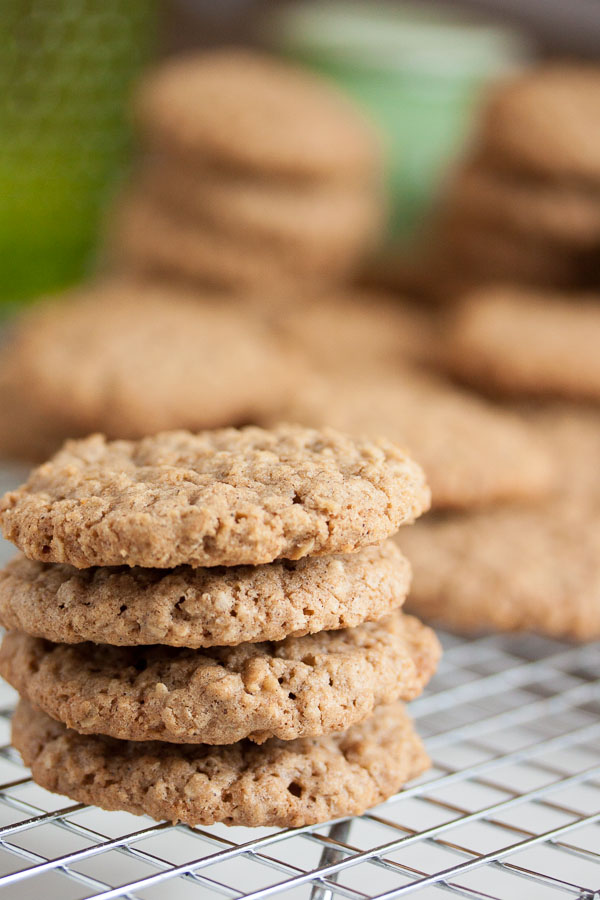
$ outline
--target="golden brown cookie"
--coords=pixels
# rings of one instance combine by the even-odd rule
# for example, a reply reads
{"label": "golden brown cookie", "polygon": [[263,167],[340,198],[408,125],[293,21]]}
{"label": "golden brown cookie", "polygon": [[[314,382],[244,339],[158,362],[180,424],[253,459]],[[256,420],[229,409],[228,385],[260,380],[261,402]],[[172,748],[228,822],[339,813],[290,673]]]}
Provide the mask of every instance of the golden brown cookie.
{"label": "golden brown cookie", "polygon": [[480,134],[482,152],[507,167],[529,172],[557,177],[587,180],[595,184],[600,181],[600,159],[597,149],[600,145],[600,69],[594,65],[551,64],[530,69],[498,88],[491,96],[484,110]]}
{"label": "golden brown cookie", "polygon": [[284,180],[253,178],[174,163],[166,157],[155,155],[146,160],[138,181],[138,191],[153,198],[160,208],[178,214],[184,211],[187,217],[233,239],[237,238],[242,247],[254,246],[259,251],[269,248],[282,255],[298,254],[307,271],[327,271],[329,267],[338,268],[346,256],[351,266],[353,259],[360,259],[375,244],[383,225],[384,203],[380,190],[374,185],[323,184],[310,182],[294,183]]}
{"label": "golden brown cookie", "polygon": [[503,231],[523,236],[527,241],[532,234],[558,245],[596,247],[600,244],[600,183],[597,191],[575,184],[531,177],[494,169],[480,161],[464,167],[453,179],[446,202],[459,210],[462,218],[476,223],[493,225]]}
{"label": "golden brown cookie", "polygon": [[572,288],[589,283],[593,252],[567,247],[560,249],[541,236],[532,234],[526,236],[489,223],[484,224],[470,220],[459,210],[449,212],[447,220],[440,223],[441,231],[431,276],[440,280],[443,286],[445,280],[453,279],[458,286],[486,285],[497,282],[559,288]]}
{"label": "golden brown cookie", "polygon": [[370,177],[379,163],[379,145],[373,131],[350,101],[327,81],[309,71],[266,55],[237,49],[212,51],[171,60],[149,73],[139,88],[136,105],[137,120],[150,143],[200,163],[260,174],[300,178],[359,179]]}
{"label": "golden brown cookie", "polygon": [[327,428],[321,430],[281,425],[271,430],[253,427],[190,434],[184,431],[165,432],[139,441],[108,441],[100,435],[68,443],[48,462],[36,469],[22,487],[5,495],[0,503],[0,520],[5,536],[30,558],[48,562],[66,562],[80,569],[95,565],[121,565],[168,568],[183,564],[194,566],[261,564],[280,558],[298,559],[304,556],[352,552],[384,539],[428,509],[430,494],[421,468],[389,440],[354,439]]}
{"label": "golden brown cookie", "polygon": [[406,447],[424,469],[432,491],[433,508],[468,508],[501,501],[536,499],[550,492],[554,478],[552,462],[544,447],[523,421],[517,417],[445,382],[408,368],[378,378],[332,379],[313,383],[297,393],[295,400],[288,412],[290,419],[314,426],[331,425],[353,434],[377,434],[384,435]]}
{"label": "golden brown cookie", "polygon": [[287,342],[309,360],[311,369],[334,374],[363,373],[368,377],[380,371],[386,373],[403,369],[407,361],[426,361],[437,353],[437,337],[433,317],[417,305],[378,291],[353,288],[342,291],[331,291],[300,304],[280,304],[270,319],[285,337]]}
{"label": "golden brown cookie", "polygon": [[600,492],[597,472],[600,455],[600,416],[566,408],[544,413],[529,412],[561,466],[560,490],[552,499],[531,507],[510,507],[471,514],[427,518],[397,540],[413,563],[414,579],[408,607],[418,615],[466,633],[487,630],[528,630],[582,641],[600,639],[600,535],[597,525],[600,515]]}
{"label": "golden brown cookie", "polygon": [[59,643],[95,642],[120,646],[157,644],[195,648],[238,644],[244,641],[279,641],[286,637],[355,626],[381,617],[402,605],[410,584],[410,565],[392,542],[386,541],[351,554],[275,562],[263,566],[196,569],[183,566],[173,570],[133,568],[105,568],[75,569],[69,565],[35,562],[18,555],[0,573],[0,623],[5,627]]}
{"label": "golden brown cookie", "polygon": [[113,437],[139,437],[173,427],[203,428],[252,421],[280,408],[286,395],[301,373],[302,365],[263,322],[244,305],[199,293],[177,291],[170,287],[109,280],[34,307],[15,322],[10,343],[5,352],[4,368],[18,384],[18,398],[27,400],[31,416],[35,414],[40,426],[32,428],[32,441],[38,436],[40,427],[54,435],[54,447],[67,437],[82,435],[98,429]]}
{"label": "golden brown cookie", "polygon": [[288,639],[275,643],[248,643],[203,651],[162,647],[120,648],[87,643],[73,645],[55,644],[17,632],[8,632],[0,649],[0,671],[5,679],[34,705],[80,733],[105,734],[121,739],[154,740],[181,743],[230,744],[248,737],[259,744],[273,736],[286,740],[344,730],[369,716],[376,706],[399,699],[409,700],[419,695],[436,668],[440,648],[434,633],[416,620],[398,611],[377,622],[368,622],[353,628]]}
{"label": "golden brown cookie", "polygon": [[116,271],[125,275],[168,276],[223,290],[256,291],[267,290],[278,295],[297,294],[300,289],[315,289],[322,284],[346,279],[356,270],[372,243],[370,239],[363,245],[362,237],[352,244],[325,248],[315,253],[298,253],[293,246],[286,247],[253,239],[214,228],[211,223],[189,215],[180,209],[174,210],[159,204],[153,197],[138,190],[125,196],[115,211],[107,252]]}
{"label": "golden brown cookie", "polygon": [[453,372],[471,383],[492,391],[518,395],[543,396],[550,395],[595,400],[600,399],[600,302],[597,296],[576,296],[505,287],[491,287],[473,292],[466,296],[450,321],[446,341],[448,365]]}
{"label": "golden brown cookie", "polygon": [[137,743],[90,735],[80,735],[21,701],[13,718],[12,739],[37,784],[81,802],[191,825],[207,825],[220,822],[230,825],[294,827],[360,813],[398,791],[406,781],[426,771],[430,762],[401,702],[379,708],[373,717],[341,734],[286,742],[273,739],[259,747],[246,742],[224,747],[177,745],[154,742]]}

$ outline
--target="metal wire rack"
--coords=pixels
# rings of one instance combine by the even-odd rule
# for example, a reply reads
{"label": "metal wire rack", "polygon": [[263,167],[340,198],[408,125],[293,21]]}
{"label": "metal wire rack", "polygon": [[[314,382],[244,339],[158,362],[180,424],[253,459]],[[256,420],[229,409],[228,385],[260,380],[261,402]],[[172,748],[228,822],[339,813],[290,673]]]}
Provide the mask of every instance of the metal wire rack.
{"label": "metal wire rack", "polygon": [[34,784],[8,743],[9,720],[14,694],[7,686],[0,689],[0,887],[7,898],[94,898],[98,900],[167,898],[171,900],[225,897],[259,900],[269,897],[321,900],[377,898],[383,900],[414,894],[421,898],[439,897],[444,892],[472,900],[549,900],[561,897],[600,900],[600,648],[596,645],[574,647],[539,638],[485,637],[471,641],[443,635],[446,651],[441,668],[426,695],[410,705],[434,763],[433,769],[394,798],[358,818],[285,831],[218,827],[192,828],[160,824],[124,813],[108,813],[51,795]]}

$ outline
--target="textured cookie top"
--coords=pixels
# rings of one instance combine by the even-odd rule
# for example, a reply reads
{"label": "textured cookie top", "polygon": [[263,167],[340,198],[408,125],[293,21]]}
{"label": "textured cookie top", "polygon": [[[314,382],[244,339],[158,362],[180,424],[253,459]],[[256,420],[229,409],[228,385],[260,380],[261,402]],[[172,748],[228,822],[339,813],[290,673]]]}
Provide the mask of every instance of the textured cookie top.
{"label": "textured cookie top", "polygon": [[379,708],[373,717],[341,734],[282,743],[275,738],[260,747],[244,742],[231,746],[171,745],[161,742],[136,743],[91,735],[80,735],[21,701],[12,720],[12,740],[39,785],[82,802],[192,825],[209,825],[219,821],[229,825],[296,827],[359,813],[397,791],[405,781],[417,776],[429,766],[428,758],[401,703]]}
{"label": "textured cookie top", "polygon": [[448,362],[454,372],[473,383],[496,391],[528,395],[553,395],[566,397],[600,399],[600,308],[596,297],[572,296],[542,293],[524,289],[498,287],[474,292],[465,297],[450,325],[447,337]]}
{"label": "textured cookie top", "polygon": [[185,743],[229,744],[247,738],[259,743],[273,736],[286,740],[343,730],[369,716],[376,705],[398,699],[409,700],[418,695],[435,670],[440,648],[434,633],[414,619],[397,612],[379,621],[365,623],[355,628],[290,638],[274,644],[254,643],[202,651],[161,647],[121,648],[86,643],[73,645],[55,644],[17,632],[8,632],[0,650],[0,672],[17,690],[39,708],[81,733],[106,734],[120,739],[151,740]]}
{"label": "textured cookie top", "polygon": [[294,420],[315,426],[328,424],[354,434],[381,434],[406,446],[423,467],[432,490],[433,508],[466,508],[504,500],[515,500],[542,496],[551,490],[554,477],[553,465],[542,441],[518,418],[442,381],[406,368],[395,376],[387,375],[378,379],[336,380],[313,384],[298,392],[289,414]]}
{"label": "textured cookie top", "polygon": [[600,177],[600,156],[597,151],[600,144],[600,72],[597,66],[579,66],[553,65],[534,69],[519,76],[496,91],[484,112],[481,139],[484,152],[508,165],[536,173],[560,176],[588,178],[597,181]]}
{"label": "textured cookie top", "polygon": [[438,620],[463,633],[481,630],[532,630],[558,637],[592,640],[600,637],[600,534],[597,525],[600,514],[600,489],[597,464],[600,457],[600,416],[594,412],[585,413],[571,407],[540,413],[531,410],[528,414],[555,456],[560,473],[559,489],[553,498],[535,506],[509,507],[469,515],[427,518],[397,540],[413,564],[414,578],[409,605],[412,611],[426,618]]}
{"label": "textured cookie top", "polygon": [[223,50],[171,61],[150,73],[140,87],[137,99],[137,116],[142,129],[155,144],[170,147],[201,162],[272,175],[342,178],[370,176],[379,161],[378,145],[370,128],[348,100],[327,82],[312,73],[276,59],[251,52]]}
{"label": "textured cookie top", "polygon": [[5,495],[0,504],[0,519],[5,535],[30,558],[50,562],[66,562],[77,567],[121,565],[166,568],[183,564],[197,566],[260,564],[280,558],[298,559],[304,556],[352,552],[386,538],[427,509],[430,495],[422,470],[399,448],[387,440],[352,439],[331,429],[315,430],[290,425],[268,430],[252,427],[191,434],[184,431],[166,432],[140,441],[107,441],[100,435],[68,443],[50,461],[36,469],[22,487]]}
{"label": "textured cookie top", "polygon": [[48,564],[17,557],[0,574],[0,622],[6,627],[56,642],[76,643],[86,641],[116,645],[159,644],[194,648],[238,644],[244,641],[276,641],[294,635],[355,626],[366,620],[378,619],[403,603],[410,583],[410,565],[389,540],[345,556],[308,557],[298,561],[281,561],[255,567],[204,568],[194,569],[184,566],[171,570],[132,568],[95,568],[79,570],[65,564]]}
{"label": "textured cookie top", "polygon": [[100,430],[114,437],[139,437],[172,427],[200,428],[242,423],[279,407],[291,385],[297,380],[300,367],[289,354],[285,354],[268,327],[243,304],[205,293],[196,293],[114,279],[35,307],[15,323],[7,366],[16,372],[22,392],[41,417],[59,433],[74,436]]}

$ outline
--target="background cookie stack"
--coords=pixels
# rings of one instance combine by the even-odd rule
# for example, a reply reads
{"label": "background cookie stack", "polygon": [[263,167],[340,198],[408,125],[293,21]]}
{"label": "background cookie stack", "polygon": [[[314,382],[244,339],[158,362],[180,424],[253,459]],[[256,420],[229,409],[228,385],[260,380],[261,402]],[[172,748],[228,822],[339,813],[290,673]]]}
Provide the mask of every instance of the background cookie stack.
{"label": "background cookie stack", "polygon": [[311,73],[260,54],[241,51],[215,51],[172,61],[153,71],[139,87],[135,109],[145,153],[132,187],[122,199],[108,236],[113,258],[119,268],[146,274],[167,276],[225,289],[272,290],[282,294],[345,280],[355,272],[378,240],[383,224],[381,157],[378,141],[359,113],[333,86]]}
{"label": "background cookie stack", "polygon": [[596,66],[553,65],[534,68],[498,87],[485,106],[469,159],[452,178],[437,217],[433,255],[436,265],[434,291],[441,298],[470,286],[499,280],[512,283],[552,288],[577,289],[599,286],[598,261],[600,250],[600,164],[597,148],[600,140],[600,72]]}
{"label": "background cookie stack", "polygon": [[410,579],[408,563],[386,538],[427,509],[429,494],[421,469],[392,443],[349,439],[334,431],[283,427],[270,431],[254,428],[199,433],[169,432],[136,443],[93,437],[69,444],[1,502],[3,531],[23,552],[0,577],[0,617],[9,630],[0,652],[0,671],[23,697],[14,720],[13,739],[40,785],[85,802],[192,824],[298,825],[358,812],[386,797],[426,767],[426,756],[400,701],[417,696],[435,668],[440,648],[432,631],[400,611]]}

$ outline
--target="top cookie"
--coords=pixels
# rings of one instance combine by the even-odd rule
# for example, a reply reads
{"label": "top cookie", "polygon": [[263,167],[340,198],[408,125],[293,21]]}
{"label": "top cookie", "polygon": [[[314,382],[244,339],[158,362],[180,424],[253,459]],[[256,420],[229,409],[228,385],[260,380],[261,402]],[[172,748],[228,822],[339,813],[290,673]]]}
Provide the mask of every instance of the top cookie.
{"label": "top cookie", "polygon": [[202,162],[245,171],[285,176],[341,178],[371,177],[379,162],[378,144],[371,130],[350,102],[331,85],[314,74],[270,57],[247,51],[222,50],[171,61],[149,74],[141,85],[137,96],[136,113],[142,129],[151,142]]}
{"label": "top cookie", "polygon": [[504,85],[493,95],[484,113],[481,137],[482,152],[509,166],[531,172],[561,177],[579,177],[597,181],[600,176],[600,71],[597,66],[584,66],[553,65],[532,69]]}
{"label": "top cookie", "polygon": [[194,434],[184,431],[166,432],[138,441],[108,441],[101,435],[67,443],[51,460],[34,471],[22,487],[6,494],[0,503],[0,521],[6,538],[14,542],[29,558],[50,562],[66,562],[78,568],[100,565],[122,565],[164,568],[187,564],[193,567],[268,563],[275,559],[350,552],[382,540],[429,508],[430,494],[421,468],[393,443],[383,440],[354,439],[330,429],[317,430],[281,425],[273,430],[250,427],[239,430],[232,428]]}

